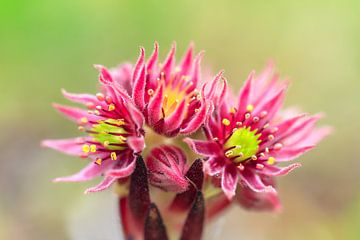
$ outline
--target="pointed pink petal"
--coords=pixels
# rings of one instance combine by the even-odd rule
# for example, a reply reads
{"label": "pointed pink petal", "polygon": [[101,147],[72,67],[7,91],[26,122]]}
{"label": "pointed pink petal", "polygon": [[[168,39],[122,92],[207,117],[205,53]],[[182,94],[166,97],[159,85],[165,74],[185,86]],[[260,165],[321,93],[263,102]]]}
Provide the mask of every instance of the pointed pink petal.
{"label": "pointed pink petal", "polygon": [[[136,163],[135,159],[131,160],[127,160],[130,161],[127,165],[117,169],[112,169],[107,172],[107,175],[116,178],[124,178],[130,176],[133,172],[135,168],[136,164]],[[125,161],[125,159],[122,159],[120,160]]]}
{"label": "pointed pink petal", "polygon": [[197,86],[197,85],[201,78],[201,71],[200,66],[204,53],[202,52],[200,52],[196,57],[194,60],[194,65],[193,69],[191,73],[191,80],[193,84],[192,83],[193,88],[192,86],[188,91],[193,91]]}
{"label": "pointed pink petal", "polygon": [[240,173],[241,179],[252,191],[257,192],[276,192],[276,191],[273,187],[273,186],[265,186],[261,179],[257,174],[250,170],[246,170],[245,168],[245,171],[241,171]]}
{"label": "pointed pink petal", "polygon": [[87,120],[96,121],[100,119],[100,117],[90,114],[85,110],[78,108],[60,105],[58,104],[53,104],[53,107],[68,118],[78,123],[84,117],[88,118],[87,119]]}
{"label": "pointed pink petal", "polygon": [[203,124],[205,119],[206,119],[209,106],[209,103],[203,101],[199,111],[196,113],[195,114],[195,115],[188,123],[184,128],[181,128],[180,133],[183,134],[190,134],[194,132]]}
{"label": "pointed pink petal", "polygon": [[272,119],[274,117],[281,107],[283,103],[285,95],[285,92],[286,88],[282,88],[272,96],[269,100],[264,102],[263,104],[259,106],[255,106],[254,115],[259,116],[261,112],[262,111],[266,111],[267,113],[266,117],[262,120],[265,121],[268,119]]}
{"label": "pointed pink petal", "polygon": [[153,97],[151,99],[148,106],[148,118],[150,125],[155,125],[162,117],[162,111],[163,91],[163,85],[161,85],[155,93]]}
{"label": "pointed pink petal", "polygon": [[85,104],[89,103],[93,103],[98,105],[99,103],[99,102],[96,97],[96,96],[89,94],[80,94],[70,93],[63,89],[62,90],[62,94],[63,94],[65,98],[69,99],[71,101],[78,103]]}
{"label": "pointed pink petal", "polygon": [[223,170],[222,174],[221,185],[222,189],[229,200],[232,199],[235,194],[236,189],[238,181],[238,173],[236,167],[232,164],[228,164]]}
{"label": "pointed pink petal", "polygon": [[177,107],[172,114],[164,119],[164,131],[173,131],[179,128],[184,119],[184,115],[185,115],[187,110],[186,105],[186,100],[184,99]]}
{"label": "pointed pink petal", "polygon": [[74,182],[87,181],[99,176],[105,172],[110,166],[114,164],[115,163],[109,160],[107,161],[103,161],[102,165],[98,165],[92,162],[90,163],[84,168],[79,172],[73,175],[64,177],[57,178],[52,181],[57,182]]}
{"label": "pointed pink petal", "polygon": [[126,104],[126,108],[129,113],[131,118],[133,122],[137,127],[138,130],[143,128],[145,121],[145,120],[143,115],[133,103],[129,101],[125,101],[124,99],[124,103]]}
{"label": "pointed pink petal", "polygon": [[248,77],[244,85],[241,89],[238,100],[238,113],[241,115],[245,113],[247,105],[252,104],[251,102],[252,92],[254,91],[252,86],[253,86],[254,77],[255,73],[253,72],[251,72]]}
{"label": "pointed pink petal", "polygon": [[309,145],[311,146],[293,147],[285,147],[280,150],[280,151],[272,153],[272,154],[276,159],[276,161],[281,162],[288,161],[292,160],[296,158],[315,147],[314,145]]}
{"label": "pointed pink petal", "polygon": [[286,175],[295,169],[302,166],[301,165],[300,163],[295,163],[288,166],[280,168],[282,167],[280,167],[268,165],[263,169],[262,169],[260,173],[269,176],[282,176]]}
{"label": "pointed pink petal", "polygon": [[211,176],[213,176],[220,173],[223,169],[225,165],[226,161],[223,157],[211,157],[206,161],[204,163],[204,168],[205,172]]}
{"label": "pointed pink petal", "polygon": [[99,81],[104,84],[107,84],[113,82],[113,80],[109,71],[107,68],[101,65],[94,65],[94,66],[100,73],[99,77]]}
{"label": "pointed pink petal", "polygon": [[[210,83],[206,82],[203,84],[201,92],[202,92],[202,96],[203,96],[207,99],[212,100],[214,97],[216,92],[219,88],[218,89],[218,84],[222,78],[223,74],[224,71],[222,69],[214,78]],[[210,85],[210,87],[207,86]],[[206,89],[207,88],[209,89]]]}
{"label": "pointed pink petal", "polygon": [[155,42],[154,45],[154,49],[152,54],[147,63],[147,70],[149,74],[153,74],[153,71],[156,66],[158,59],[159,50],[159,46],[157,42]]}
{"label": "pointed pink petal", "polygon": [[45,147],[48,147],[53,149],[70,155],[74,155],[79,156],[82,152],[82,144],[84,143],[84,139],[80,138],[75,138],[73,139],[68,139],[50,140],[46,140],[42,141],[41,145]]}
{"label": "pointed pink petal", "polygon": [[173,43],[170,51],[166,59],[163,64],[162,71],[163,72],[165,73],[165,77],[168,81],[170,78],[170,76],[173,68],[175,64],[175,59],[176,45],[177,44]]}
{"label": "pointed pink petal", "polygon": [[134,70],[132,76],[132,82],[135,83],[136,79],[137,79],[140,72],[143,67],[144,69],[145,63],[145,51],[143,47],[140,48],[140,53],[137,61],[134,67]]}
{"label": "pointed pink petal", "polygon": [[221,150],[219,146],[216,142],[211,141],[197,140],[189,138],[185,138],[183,141],[188,144],[191,149],[197,154],[204,156],[217,156],[219,155]]}
{"label": "pointed pink petal", "polygon": [[128,136],[126,142],[131,149],[136,153],[138,153],[142,151],[145,147],[145,143],[144,138],[143,136],[138,137],[134,136],[130,136],[129,138]]}
{"label": "pointed pink petal", "polygon": [[145,103],[145,91],[146,81],[145,68],[145,64],[140,70],[138,76],[135,81],[133,91],[132,93],[133,99],[135,103],[141,110],[144,109]]}
{"label": "pointed pink petal", "polygon": [[97,192],[102,191],[110,187],[116,180],[116,178],[108,176],[106,176],[101,183],[94,187],[90,188],[88,188],[85,192],[85,194]]}
{"label": "pointed pink petal", "polygon": [[188,47],[187,51],[182,59],[180,66],[181,71],[181,75],[188,75],[190,72],[192,67],[193,47],[194,49],[193,43],[190,43],[189,47]]}

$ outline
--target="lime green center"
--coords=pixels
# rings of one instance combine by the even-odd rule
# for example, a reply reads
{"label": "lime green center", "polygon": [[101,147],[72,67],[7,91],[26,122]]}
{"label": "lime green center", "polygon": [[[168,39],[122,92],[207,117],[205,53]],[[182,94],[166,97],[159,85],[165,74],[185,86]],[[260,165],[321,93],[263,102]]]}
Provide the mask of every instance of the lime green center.
{"label": "lime green center", "polygon": [[108,119],[104,121],[101,121],[97,124],[93,125],[93,127],[91,130],[92,133],[90,135],[95,139],[93,140],[102,143],[107,149],[112,150],[120,150],[124,149],[124,146],[119,146],[119,144],[122,144],[126,143],[126,138],[122,135],[127,133],[125,129],[121,127],[121,126],[125,124],[123,120],[112,119]]}
{"label": "lime green center", "polygon": [[243,161],[251,157],[256,154],[259,148],[260,141],[259,138],[262,134],[257,134],[257,130],[251,130],[249,126],[248,128],[241,128],[234,131],[229,139],[225,142],[224,147],[226,149],[225,156],[230,158],[234,158],[234,161],[239,162]]}

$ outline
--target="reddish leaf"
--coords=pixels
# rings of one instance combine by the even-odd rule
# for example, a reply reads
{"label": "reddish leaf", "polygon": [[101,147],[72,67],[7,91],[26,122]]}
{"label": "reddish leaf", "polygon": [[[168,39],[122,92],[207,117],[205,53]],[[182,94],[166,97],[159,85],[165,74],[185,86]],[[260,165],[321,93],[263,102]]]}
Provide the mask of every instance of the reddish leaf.
{"label": "reddish leaf", "polygon": [[166,240],[168,239],[167,232],[162,219],[159,211],[157,207],[153,202],[149,207],[146,218],[145,217],[144,232],[144,239],[147,240]]}

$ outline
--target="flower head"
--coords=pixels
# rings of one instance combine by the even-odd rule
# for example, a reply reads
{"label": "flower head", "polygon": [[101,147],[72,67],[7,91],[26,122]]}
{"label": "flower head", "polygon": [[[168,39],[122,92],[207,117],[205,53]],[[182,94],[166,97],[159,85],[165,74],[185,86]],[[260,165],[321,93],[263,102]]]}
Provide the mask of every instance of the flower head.
{"label": "flower head", "polygon": [[[209,175],[221,177],[221,186],[226,196],[230,199],[234,196],[238,183],[241,183],[241,187],[246,187],[245,191],[251,190],[252,192],[271,194],[274,198],[275,189],[271,184],[267,184],[263,179],[270,177],[284,175],[301,165],[297,163],[284,167],[280,167],[279,163],[290,161],[311,149],[329,132],[329,128],[314,128],[319,116],[309,116],[305,114],[290,115],[279,112],[282,105],[287,87],[286,83],[278,81],[278,76],[274,75],[271,64],[259,77],[251,73],[242,89],[236,102],[228,90],[227,95],[218,99],[218,104],[213,114],[206,125],[205,130],[207,140],[194,140],[189,138],[185,140],[195,152],[206,157],[205,169]],[[258,197],[247,193],[245,196]],[[268,197],[261,196],[262,200]]]}
{"label": "flower head", "polygon": [[200,83],[200,62],[202,57],[201,53],[193,59],[193,48],[191,44],[180,64],[176,66],[175,61],[175,54],[176,48],[174,43],[167,57],[163,63],[158,63],[159,46],[155,42],[155,48],[149,60],[145,62],[145,50],[141,48],[139,58],[134,68],[132,79],[132,97],[135,103],[143,113],[147,123],[155,132],[168,136],[174,136],[178,134],[190,134],[196,131],[202,125],[210,110],[211,102],[207,100],[203,94],[197,89]]}
{"label": "flower head", "polygon": [[[144,147],[143,130],[144,119],[142,114],[118,86],[119,82],[127,78],[118,74],[115,81],[110,73],[104,68],[100,66],[96,66],[100,72],[100,81],[102,85],[102,92],[95,95],[87,94],[72,94],[63,90],[63,95],[71,101],[85,105],[87,109],[71,107],[54,104],[54,107],[60,112],[78,124],[78,129],[87,135],[71,139],[55,140],[47,140],[43,141],[43,145],[71,155],[79,156],[79,157],[90,160],[89,165],[78,173],[74,175],[55,179],[55,181],[68,181],[72,182],[89,180],[100,175],[105,175],[104,179],[98,186],[89,189],[85,192],[93,192],[102,190],[108,187],[118,178],[123,178],[129,176],[135,167],[134,154],[142,151]],[[118,68],[120,69],[125,70],[125,68]]]}

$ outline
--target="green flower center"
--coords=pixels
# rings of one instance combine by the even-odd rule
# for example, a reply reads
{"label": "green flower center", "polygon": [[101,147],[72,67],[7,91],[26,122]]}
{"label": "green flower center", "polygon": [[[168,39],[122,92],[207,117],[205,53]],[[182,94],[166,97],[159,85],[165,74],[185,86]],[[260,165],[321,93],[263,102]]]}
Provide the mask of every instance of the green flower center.
{"label": "green flower center", "polygon": [[255,155],[258,151],[260,142],[259,138],[262,134],[257,134],[257,130],[253,130],[249,127],[247,128],[242,128],[235,130],[229,138],[224,145],[225,152],[225,156],[232,159],[236,162],[240,162],[245,160]]}
{"label": "green flower center", "polygon": [[110,150],[122,150],[126,147],[122,146],[126,143],[126,137],[122,136],[127,133],[125,129],[122,127],[125,123],[124,120],[120,119],[106,119],[108,120],[101,121],[97,124],[94,124],[90,135],[95,139],[93,140],[103,144],[104,147]]}

